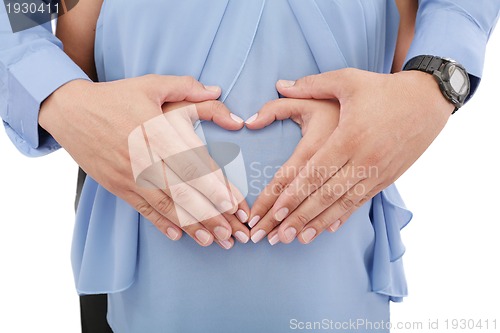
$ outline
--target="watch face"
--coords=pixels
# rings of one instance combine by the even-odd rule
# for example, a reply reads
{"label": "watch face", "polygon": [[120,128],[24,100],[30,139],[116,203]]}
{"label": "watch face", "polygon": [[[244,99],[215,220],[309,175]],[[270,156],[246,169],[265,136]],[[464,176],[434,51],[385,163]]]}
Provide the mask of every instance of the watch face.
{"label": "watch face", "polygon": [[448,70],[449,70],[450,84],[453,89],[458,95],[462,95],[467,93],[468,86],[467,83],[467,78],[464,76],[466,75],[461,69],[454,65],[450,66]]}

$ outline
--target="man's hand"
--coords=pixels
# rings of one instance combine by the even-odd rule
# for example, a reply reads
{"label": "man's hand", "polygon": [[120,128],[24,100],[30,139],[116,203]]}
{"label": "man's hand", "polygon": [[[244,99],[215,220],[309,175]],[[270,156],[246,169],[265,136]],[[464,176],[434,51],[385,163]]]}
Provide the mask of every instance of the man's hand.
{"label": "man's hand", "polygon": [[[234,230],[234,213],[244,220],[249,210],[245,202],[238,203],[233,197],[228,197],[228,188],[224,179],[213,175],[205,176],[192,187],[186,186],[175,190],[178,198],[184,198],[186,193],[196,193],[196,198],[208,209],[206,219],[199,213],[200,209],[185,201],[179,203],[180,208],[172,201],[173,192],[159,186],[155,189],[140,186],[134,177],[129,152],[130,134],[153,119],[163,116],[162,106],[168,111],[168,103],[186,101],[196,104],[196,111],[200,119],[213,121],[227,130],[237,130],[242,128],[244,122],[231,114],[225,106],[216,100],[220,94],[220,89],[215,87],[205,87],[193,78],[153,75],[105,83],[93,83],[85,81],[73,81],[61,87],[44,102],[40,111],[39,122],[71,155],[86,173],[111,192],[127,202],[171,239],[180,239],[183,229],[202,246],[210,245],[215,240],[223,247],[227,249],[233,246],[232,233],[241,241],[248,241],[248,232],[245,227]],[[165,147],[167,156],[172,150],[198,141],[189,117],[164,118],[163,124],[171,128],[157,131],[158,136],[150,136],[149,140],[155,140],[155,148]],[[196,164],[179,171],[179,166],[172,166],[180,180],[204,172],[197,169],[204,166]],[[182,138],[175,129],[183,128]],[[215,211],[226,214],[209,214]]]}
{"label": "man's hand", "polygon": [[282,81],[277,82],[277,90],[285,97],[307,99],[337,99],[340,104],[340,118],[338,126],[319,149],[310,157],[306,165],[291,182],[281,184],[285,189],[271,208],[271,214],[277,222],[282,221],[278,230],[279,240],[288,244],[297,236],[300,242],[309,243],[325,229],[336,230],[345,222],[352,212],[400,177],[424,152],[444,127],[453,109],[453,105],[444,98],[432,76],[425,73],[414,71],[391,74],[380,74],[354,69],[344,69],[302,78],[296,82]]}

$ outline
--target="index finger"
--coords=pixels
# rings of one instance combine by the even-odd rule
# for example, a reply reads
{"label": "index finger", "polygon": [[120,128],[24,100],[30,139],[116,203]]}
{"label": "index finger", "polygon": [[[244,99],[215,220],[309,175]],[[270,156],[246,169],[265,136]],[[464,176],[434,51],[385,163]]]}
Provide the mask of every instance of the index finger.
{"label": "index finger", "polygon": [[[367,75],[372,75],[373,73],[352,68],[346,68],[318,74],[307,76],[294,81],[281,80],[277,82],[276,87],[281,94],[287,97],[307,99],[331,99],[335,98],[341,100],[348,97],[350,92],[357,87],[356,83],[360,78],[360,74]],[[365,76],[362,80],[368,80]]]}
{"label": "index finger", "polygon": [[340,136],[337,129],[323,146],[314,154],[287,188],[278,198],[272,208],[274,218],[278,221],[282,221],[304,201],[308,197],[332,177],[348,163],[349,159],[348,149],[341,144]]}

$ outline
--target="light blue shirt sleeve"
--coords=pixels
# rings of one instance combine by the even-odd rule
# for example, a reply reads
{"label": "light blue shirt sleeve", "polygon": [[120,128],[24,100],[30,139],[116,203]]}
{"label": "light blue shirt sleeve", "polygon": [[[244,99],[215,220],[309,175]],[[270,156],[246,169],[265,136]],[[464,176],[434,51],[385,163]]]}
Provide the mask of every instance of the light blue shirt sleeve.
{"label": "light blue shirt sleeve", "polygon": [[13,33],[10,25],[5,6],[0,5],[0,116],[4,123],[8,136],[19,150],[26,155],[35,157],[47,154],[61,148],[56,141],[38,125],[38,115],[41,103],[53,92],[65,83],[77,79],[90,79],[62,50],[62,44],[53,34],[51,30],[50,21],[42,26],[37,26],[17,33]]}
{"label": "light blue shirt sleeve", "polygon": [[465,0],[420,0],[416,23],[415,36],[407,56],[406,61],[418,55],[432,55],[451,58],[462,64],[472,76],[478,78],[471,81],[472,85],[471,94],[473,93],[482,74],[486,45],[489,38],[498,19],[500,11],[500,0],[481,0],[477,1]]}

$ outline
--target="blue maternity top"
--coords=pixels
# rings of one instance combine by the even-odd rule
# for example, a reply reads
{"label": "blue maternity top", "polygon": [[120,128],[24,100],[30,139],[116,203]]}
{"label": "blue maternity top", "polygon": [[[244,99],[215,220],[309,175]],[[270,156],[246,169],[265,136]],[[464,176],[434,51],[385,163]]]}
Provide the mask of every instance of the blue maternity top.
{"label": "blue maternity top", "polygon": [[[72,257],[77,289],[82,294],[109,293],[108,321],[115,332],[229,332],[287,332],[304,322],[331,320],[324,325],[337,325],[359,319],[374,322],[389,321],[389,300],[399,301],[407,292],[401,259],[404,249],[400,237],[400,230],[411,218],[393,185],[358,210],[336,234],[324,233],[309,245],[303,245],[296,241],[271,247],[267,241],[244,244],[237,242],[229,252],[215,244],[205,249],[187,236],[176,242],[170,240],[126,203],[108,192],[90,178],[86,179],[78,209]],[[278,79],[296,79],[308,75],[348,67],[354,67],[377,72],[389,72],[394,52],[398,21],[397,9],[392,1],[276,0],[177,0],[129,1],[105,0],[97,26],[95,48],[96,64],[100,82],[134,77],[150,73],[193,76],[205,84],[222,86],[222,100],[232,112],[245,119],[257,112],[268,101],[279,98],[274,85]],[[195,130],[208,142],[232,142],[240,147],[246,176],[247,200],[251,205],[279,166],[286,161],[301,138],[300,128],[290,120],[284,120],[258,131],[226,131],[209,122],[200,123]],[[228,179],[241,186],[240,171],[227,172]],[[369,331],[369,327],[358,327],[358,332]]]}

